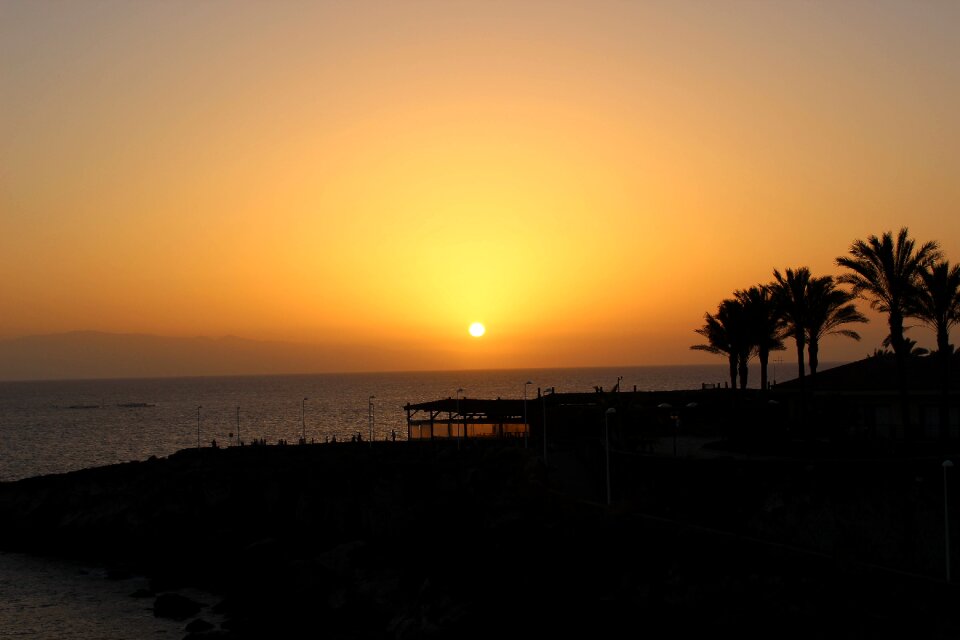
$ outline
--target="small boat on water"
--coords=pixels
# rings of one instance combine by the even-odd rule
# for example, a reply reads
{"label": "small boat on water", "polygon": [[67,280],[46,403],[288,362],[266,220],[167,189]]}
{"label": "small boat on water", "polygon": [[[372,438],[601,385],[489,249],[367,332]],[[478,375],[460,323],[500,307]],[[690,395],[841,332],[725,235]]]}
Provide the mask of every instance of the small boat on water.
{"label": "small boat on water", "polygon": [[140,408],[155,407],[156,405],[152,403],[136,402],[131,403],[120,403],[115,406],[125,408]]}
{"label": "small boat on water", "polygon": [[70,409],[97,409],[102,406],[98,404],[75,404],[68,407]]}

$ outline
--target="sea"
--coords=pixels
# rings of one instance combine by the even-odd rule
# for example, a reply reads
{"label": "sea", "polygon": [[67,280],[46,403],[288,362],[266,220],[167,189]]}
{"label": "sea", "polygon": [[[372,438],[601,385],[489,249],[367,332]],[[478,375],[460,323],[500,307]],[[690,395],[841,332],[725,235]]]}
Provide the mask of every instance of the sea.
{"label": "sea", "polygon": [[12,382],[0,382],[0,482],[168,455],[187,447],[228,446],[263,438],[269,445],[282,440],[295,444],[301,436],[316,443],[336,438],[341,442],[359,434],[379,440],[406,438],[406,404],[457,396],[471,398],[534,398],[549,387],[558,392],[592,392],[597,386],[610,390],[619,382],[622,391],[699,389],[705,383],[722,385],[728,376],[726,364],[702,365],[475,371],[331,374]]}
{"label": "sea", "polygon": [[[729,373],[725,364],[657,366],[592,368],[211,377],[12,382],[0,382],[0,482],[168,455],[182,449],[199,446],[232,446],[255,439],[277,442],[347,440],[359,434],[381,440],[406,438],[405,404],[458,396],[472,398],[535,398],[548,387],[560,392],[589,392],[598,387],[640,391],[698,389],[705,383],[723,385]],[[184,637],[184,623],[152,617],[152,600],[129,597],[146,582],[141,576],[110,580],[102,569],[65,561],[0,552],[0,640],[11,638],[105,640]],[[212,594],[188,594],[211,605],[217,601]],[[206,610],[201,616],[216,619]]]}

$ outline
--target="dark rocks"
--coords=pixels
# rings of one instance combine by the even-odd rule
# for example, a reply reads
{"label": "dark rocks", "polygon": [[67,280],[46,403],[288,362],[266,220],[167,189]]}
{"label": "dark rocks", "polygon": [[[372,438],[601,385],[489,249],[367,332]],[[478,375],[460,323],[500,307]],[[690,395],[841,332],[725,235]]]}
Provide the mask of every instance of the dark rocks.
{"label": "dark rocks", "polygon": [[[822,531],[829,551],[832,533],[821,525],[836,520],[813,510],[844,486],[844,477],[820,468],[817,483],[785,461],[681,461],[643,457],[633,466],[621,459],[614,481],[625,501],[614,511],[545,489],[540,464],[521,447],[433,448],[426,444],[414,447],[250,447],[183,453],[147,464],[120,466],[0,485],[0,547],[76,552],[151,576],[150,590],[131,594],[141,598],[157,593],[155,615],[185,621],[196,616],[202,605],[170,592],[187,585],[206,589],[225,599],[210,614],[226,616],[219,629],[187,627],[188,638],[388,637],[405,640],[435,636],[468,640],[508,635],[616,637],[642,629],[653,638],[675,630],[716,635],[737,628],[763,629],[778,614],[809,618],[811,628],[841,613],[852,624],[874,619],[879,629],[898,611],[935,613],[957,609],[936,604],[939,592],[922,593],[897,575],[886,583],[837,570],[831,554],[809,555],[734,535],[739,532],[791,544],[814,538],[796,532]],[[604,476],[586,457],[582,483]],[[661,517],[671,514],[707,527],[692,527]],[[876,494],[895,495],[896,485],[880,485]],[[929,509],[939,517],[943,506],[933,495]],[[878,469],[855,477],[890,478]],[[846,518],[854,526],[862,509]],[[709,527],[735,532],[718,536]],[[953,623],[942,615],[934,623]]]}
{"label": "dark rocks", "polygon": [[154,591],[144,588],[139,589],[130,594],[129,597],[141,599],[144,598],[151,598],[156,595]]}
{"label": "dark rocks", "polygon": [[213,624],[201,618],[197,618],[188,623],[185,628],[185,631],[190,632],[205,632],[216,628]]}
{"label": "dark rocks", "polygon": [[196,615],[204,605],[189,598],[175,593],[165,593],[158,596],[154,604],[154,616],[159,617],[170,618],[176,620],[182,620]]}

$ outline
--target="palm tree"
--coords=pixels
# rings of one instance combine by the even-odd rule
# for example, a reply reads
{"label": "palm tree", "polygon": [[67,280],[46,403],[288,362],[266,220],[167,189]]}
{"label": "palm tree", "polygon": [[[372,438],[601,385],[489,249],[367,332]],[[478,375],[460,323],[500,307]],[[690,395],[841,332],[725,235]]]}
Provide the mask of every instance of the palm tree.
{"label": "palm tree", "polygon": [[707,344],[692,345],[690,348],[694,350],[700,350],[724,356],[728,359],[729,366],[730,384],[732,389],[736,389],[737,368],[738,356],[731,339],[731,333],[726,325],[726,317],[722,312],[722,305],[716,316],[706,312],[704,316],[705,322],[703,327],[694,331],[707,339]]}
{"label": "palm tree", "polygon": [[690,349],[706,351],[724,356],[728,358],[731,388],[736,388],[738,377],[741,389],[746,388],[748,377],[748,361],[754,354],[755,350],[750,334],[750,329],[744,305],[738,299],[727,299],[721,302],[715,315],[705,314],[705,326],[694,331],[708,339],[708,344],[693,345]]}
{"label": "palm tree", "polygon": [[902,369],[907,353],[904,337],[903,321],[910,311],[917,291],[920,271],[932,262],[940,259],[941,255],[937,242],[928,242],[918,247],[908,235],[908,228],[900,229],[895,243],[891,232],[884,233],[881,238],[871,235],[865,241],[857,240],[850,246],[850,257],[841,256],[836,259],[837,264],[853,272],[840,275],[838,282],[851,285],[853,295],[870,299],[871,307],[887,314],[890,331],[890,341],[898,360],[898,369]]}
{"label": "palm tree", "polygon": [[951,268],[948,261],[939,261],[930,264],[919,272],[919,288],[908,315],[918,319],[935,331],[938,356],[947,360],[952,352],[949,337],[950,329],[956,324],[960,323],[960,266],[955,265]]}
{"label": "palm tree", "polygon": [[727,328],[732,350],[736,354],[737,362],[737,371],[740,389],[746,389],[748,382],[748,376],[749,372],[748,363],[756,351],[747,309],[741,301],[735,298],[724,300],[718,310],[718,317],[722,318]]}
{"label": "palm tree", "polygon": [[[921,357],[928,356],[931,352],[927,349],[920,346],[916,341],[905,335],[904,340],[905,346],[908,356],[915,357]],[[889,348],[891,345],[891,340],[888,334],[881,343],[882,347]],[[895,355],[885,349],[884,353]],[[913,327],[905,327],[905,331],[909,329]]]}
{"label": "palm tree", "polygon": [[772,285],[779,314],[784,324],[784,335],[793,337],[796,344],[798,363],[798,376],[802,389],[805,375],[804,355],[807,339],[808,312],[807,305],[807,290],[811,276],[808,267],[801,267],[795,270],[788,268],[783,275],[778,270],[774,270],[775,281]]}
{"label": "palm tree", "polygon": [[740,290],[735,293],[736,300],[742,305],[749,335],[748,340],[755,347],[760,363],[761,389],[768,389],[768,363],[770,351],[785,349],[781,336],[783,324],[773,294],[773,288],[768,285],[758,285],[745,290]]}
{"label": "palm tree", "polygon": [[869,320],[858,311],[852,301],[856,298],[853,294],[837,288],[832,276],[810,278],[807,289],[807,330],[809,361],[811,378],[815,380],[818,364],[819,340],[828,335],[840,335],[860,341],[860,335],[854,331],[842,328],[845,325],[853,323],[865,323]]}
{"label": "palm tree", "polygon": [[895,242],[891,232],[886,232],[879,238],[872,235],[865,241],[857,240],[851,245],[849,257],[841,256],[836,259],[837,264],[851,271],[839,277],[838,282],[851,285],[853,294],[870,300],[872,307],[888,315],[889,335],[896,359],[901,399],[902,422],[905,435],[909,433],[909,415],[906,390],[906,368],[909,349],[904,338],[904,319],[912,309],[917,292],[920,271],[932,262],[940,259],[941,255],[937,242],[928,242],[917,247],[913,239],[909,238],[908,229],[904,227],[900,229]]}

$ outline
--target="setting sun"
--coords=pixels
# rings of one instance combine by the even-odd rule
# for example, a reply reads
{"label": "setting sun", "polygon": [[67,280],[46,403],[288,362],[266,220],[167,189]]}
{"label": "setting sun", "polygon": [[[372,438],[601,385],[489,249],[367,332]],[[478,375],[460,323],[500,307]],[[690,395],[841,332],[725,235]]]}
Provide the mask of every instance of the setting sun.
{"label": "setting sun", "polygon": [[483,336],[485,332],[485,328],[483,324],[478,322],[476,322],[470,325],[469,330],[470,335],[475,337],[479,337]]}

